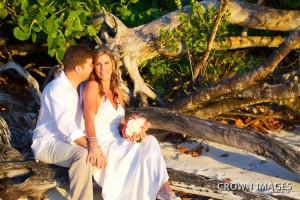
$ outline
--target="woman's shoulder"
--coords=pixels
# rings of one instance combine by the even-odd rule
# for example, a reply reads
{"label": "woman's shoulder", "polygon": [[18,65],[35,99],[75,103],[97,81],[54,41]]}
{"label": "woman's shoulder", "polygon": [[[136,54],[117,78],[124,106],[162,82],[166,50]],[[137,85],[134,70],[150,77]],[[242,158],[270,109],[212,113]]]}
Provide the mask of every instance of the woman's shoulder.
{"label": "woman's shoulder", "polygon": [[84,88],[84,93],[94,94],[98,94],[99,86],[97,82],[93,80],[89,80],[86,84]]}
{"label": "woman's shoulder", "polygon": [[89,80],[89,82],[88,80],[85,86],[85,87],[94,88],[99,88],[99,86],[97,82],[98,81],[93,80]]}

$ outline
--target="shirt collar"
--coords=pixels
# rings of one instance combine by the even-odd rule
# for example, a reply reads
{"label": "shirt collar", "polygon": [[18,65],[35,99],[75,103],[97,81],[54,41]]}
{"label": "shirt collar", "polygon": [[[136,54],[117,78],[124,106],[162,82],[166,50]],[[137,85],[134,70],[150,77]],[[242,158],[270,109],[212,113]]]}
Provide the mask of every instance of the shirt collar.
{"label": "shirt collar", "polygon": [[66,76],[65,72],[62,70],[59,76],[59,79],[65,83],[75,94],[76,92],[76,95],[78,95],[77,91],[72,85],[68,78]]}

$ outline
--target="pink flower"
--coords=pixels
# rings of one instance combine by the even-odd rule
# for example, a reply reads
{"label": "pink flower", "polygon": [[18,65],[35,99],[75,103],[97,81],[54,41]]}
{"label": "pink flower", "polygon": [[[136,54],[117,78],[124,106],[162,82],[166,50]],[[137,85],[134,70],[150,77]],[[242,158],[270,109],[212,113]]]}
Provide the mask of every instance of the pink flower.
{"label": "pink flower", "polygon": [[149,121],[145,118],[140,116],[133,115],[135,116],[132,116],[126,120],[124,126],[122,130],[122,136],[125,138],[129,139],[130,141],[137,142],[141,142],[146,136],[146,132],[149,128],[151,125]]}

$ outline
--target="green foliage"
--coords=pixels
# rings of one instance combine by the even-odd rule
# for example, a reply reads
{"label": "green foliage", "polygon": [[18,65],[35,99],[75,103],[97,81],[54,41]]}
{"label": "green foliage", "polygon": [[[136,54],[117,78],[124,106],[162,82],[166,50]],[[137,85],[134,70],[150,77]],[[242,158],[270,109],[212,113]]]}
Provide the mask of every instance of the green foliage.
{"label": "green foliage", "polygon": [[48,53],[51,57],[55,56],[59,62],[63,57],[65,51],[68,45],[75,44],[77,39],[84,37],[97,37],[96,35],[100,28],[101,27],[93,27],[91,23],[92,12],[101,10],[99,2],[94,0],[92,1],[66,0],[68,1],[60,0],[19,0],[9,1],[2,0],[0,4],[0,17],[9,21],[6,22],[13,26],[13,35],[19,40],[23,41],[31,39],[33,43],[47,41],[48,49]]}
{"label": "green foliage", "polygon": [[[177,60],[177,62],[168,63],[168,71],[156,70],[158,67],[153,67],[157,64],[148,64],[149,69],[151,73],[155,77],[150,79],[155,82],[155,85],[161,85],[162,83],[171,82],[175,80],[174,84],[181,84],[180,87],[174,87],[183,89],[178,93],[187,92],[187,85],[190,80],[194,66],[200,59],[207,46],[207,42],[214,25],[218,10],[212,8],[204,9],[202,5],[195,1],[191,1],[191,15],[188,16],[183,13],[179,13],[182,26],[178,29],[171,31],[161,28],[161,35],[158,44],[169,51],[178,51],[179,45],[184,44],[187,50],[185,55],[181,55]],[[210,61],[206,70],[202,71],[202,75],[205,79],[203,84],[207,85],[233,75],[241,72],[251,67],[254,62],[252,58],[239,51],[228,53],[224,51],[215,51],[209,59]],[[226,36],[231,36],[239,31],[239,28],[233,28],[234,26],[228,24],[225,19],[230,15],[226,12],[223,16],[216,35],[216,39],[222,41]],[[161,66],[167,65],[161,61],[157,63]],[[169,88],[170,91],[165,91],[168,93],[174,89]],[[180,6],[180,2],[176,4]]]}
{"label": "green foliage", "polygon": [[80,38],[95,38],[100,41],[96,34],[100,31],[100,23],[96,28],[92,24],[92,14],[102,12],[101,6],[118,17],[129,27],[137,26],[151,21],[162,16],[169,12],[167,5],[176,4],[167,0],[122,0],[117,2],[113,0],[54,0],[0,0],[0,18],[13,28],[9,28],[17,39],[23,41],[30,40],[35,43],[43,43],[47,42],[48,48],[48,53],[51,57],[55,56],[59,62],[61,60],[68,45],[75,44]]}
{"label": "green foliage", "polygon": [[[178,42],[183,42],[187,47],[193,54],[201,53],[205,51],[207,44],[208,37],[213,27],[217,11],[217,10],[212,8],[205,10],[202,5],[198,3],[191,4],[191,9],[192,13],[190,17],[183,13],[180,13],[180,19],[182,27],[173,31],[169,31],[162,28],[161,31],[161,36],[158,42],[160,46],[163,46],[172,51],[176,51],[178,48]],[[225,20],[228,15],[224,15],[216,36],[216,38],[221,39],[224,37],[229,35],[228,29],[228,25]]]}
{"label": "green foliage", "polygon": [[170,12],[164,4],[165,3],[169,1],[165,0],[159,0],[161,1],[155,0],[121,0],[120,3],[117,3],[113,0],[107,0],[105,1],[104,2],[104,7],[110,12],[116,15],[125,25],[129,27],[133,27],[141,25],[147,23],[160,17]]}
{"label": "green foliage", "polygon": [[175,62],[172,60],[167,60],[159,58],[154,58],[143,62],[140,66],[141,66],[141,75],[149,85],[153,85],[155,91],[157,95],[162,97],[166,101],[172,101],[177,95],[183,91],[186,91],[187,87],[186,83],[190,74],[190,68],[185,59],[180,59]]}

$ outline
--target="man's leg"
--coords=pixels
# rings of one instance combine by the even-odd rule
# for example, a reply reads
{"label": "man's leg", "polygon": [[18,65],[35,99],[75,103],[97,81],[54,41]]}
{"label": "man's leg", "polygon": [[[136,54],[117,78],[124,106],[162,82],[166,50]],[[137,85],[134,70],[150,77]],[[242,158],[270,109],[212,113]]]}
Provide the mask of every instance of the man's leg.
{"label": "man's leg", "polygon": [[61,142],[57,142],[52,144],[38,155],[38,160],[48,163],[70,168],[69,170],[70,188],[70,193],[73,200],[92,200],[93,198],[92,170],[92,166],[90,163],[86,163],[86,160],[88,152],[86,148],[76,145],[72,145],[68,143]]}

